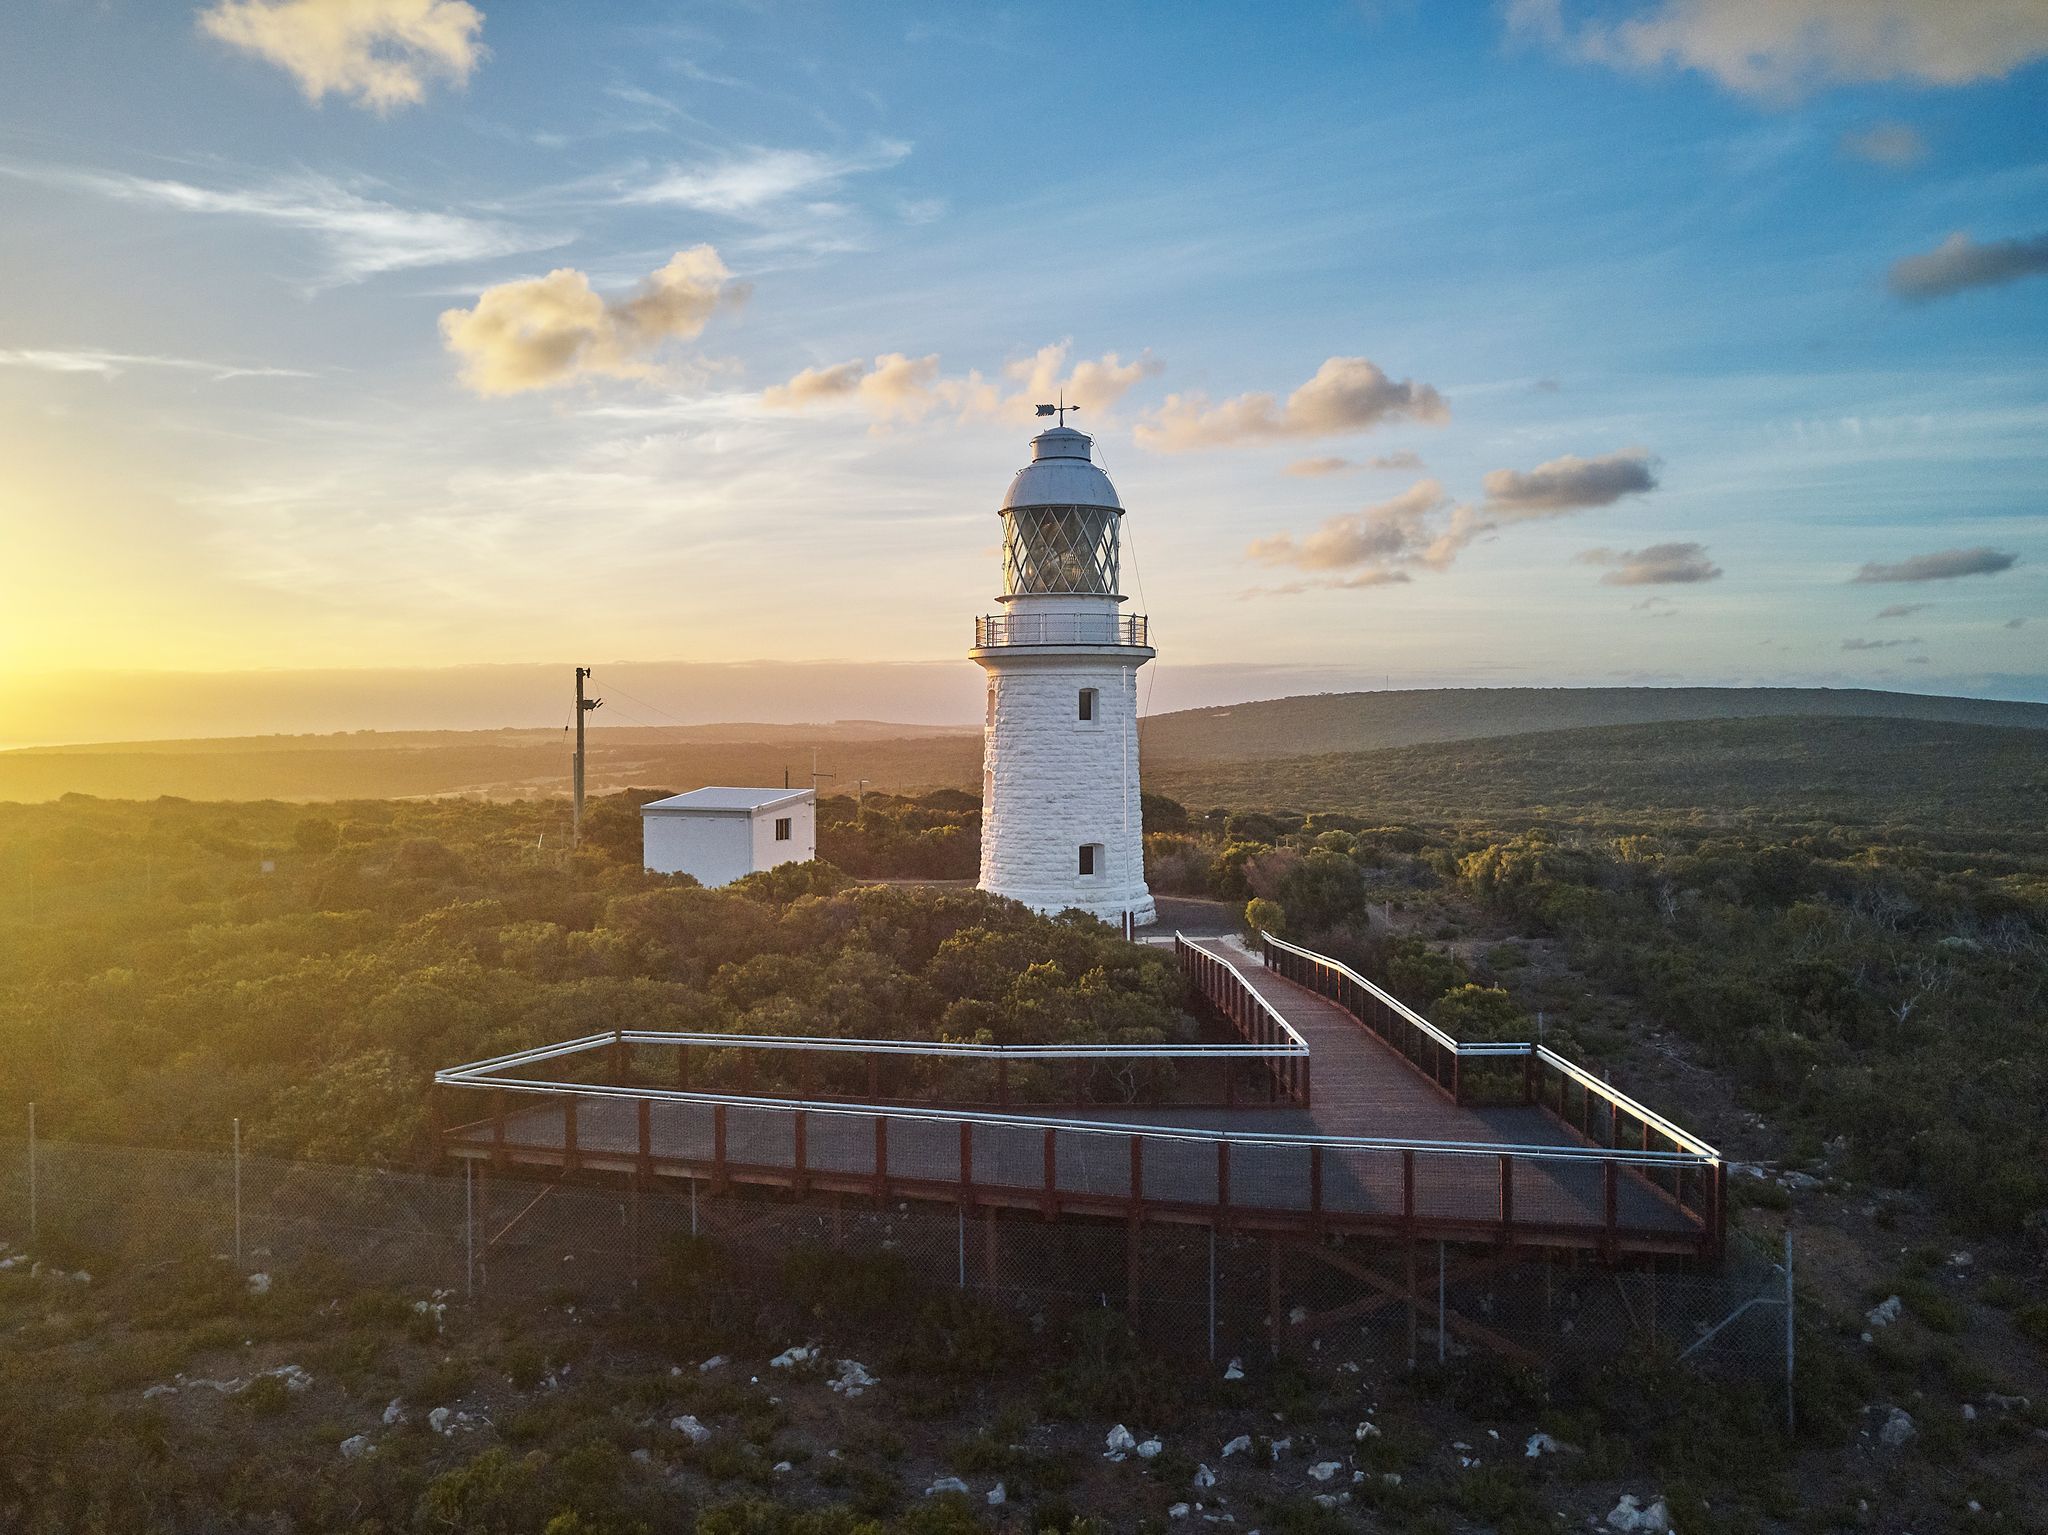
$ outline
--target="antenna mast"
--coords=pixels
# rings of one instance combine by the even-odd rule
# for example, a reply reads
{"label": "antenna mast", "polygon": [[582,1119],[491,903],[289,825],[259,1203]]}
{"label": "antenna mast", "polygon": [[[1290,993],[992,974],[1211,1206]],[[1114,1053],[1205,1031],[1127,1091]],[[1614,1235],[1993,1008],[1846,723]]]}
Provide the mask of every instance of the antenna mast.
{"label": "antenna mast", "polygon": [[572,848],[579,847],[585,796],[586,767],[585,744],[585,715],[602,706],[602,698],[586,699],[584,693],[585,680],[593,675],[590,668],[580,666],[575,669],[575,744],[572,773]]}

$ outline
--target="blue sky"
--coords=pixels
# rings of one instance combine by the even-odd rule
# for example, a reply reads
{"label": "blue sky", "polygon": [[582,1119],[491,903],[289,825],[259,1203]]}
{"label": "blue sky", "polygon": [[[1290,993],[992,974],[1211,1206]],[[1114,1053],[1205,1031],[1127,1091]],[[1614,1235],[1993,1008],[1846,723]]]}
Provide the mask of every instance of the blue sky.
{"label": "blue sky", "polygon": [[1069,383],[1130,508],[1126,529],[1174,702],[1345,685],[1792,681],[2048,698],[2048,5],[2019,0],[1958,26],[1922,0],[1636,0],[1623,4],[982,7],[522,4],[360,0],[370,31],[338,39],[318,0],[90,4],[26,0],[0,21],[0,519],[20,557],[0,577],[0,655],[53,688],[82,671],[223,671],[613,659],[939,662],[959,655],[997,588],[993,505],[1024,452],[1033,395]]}

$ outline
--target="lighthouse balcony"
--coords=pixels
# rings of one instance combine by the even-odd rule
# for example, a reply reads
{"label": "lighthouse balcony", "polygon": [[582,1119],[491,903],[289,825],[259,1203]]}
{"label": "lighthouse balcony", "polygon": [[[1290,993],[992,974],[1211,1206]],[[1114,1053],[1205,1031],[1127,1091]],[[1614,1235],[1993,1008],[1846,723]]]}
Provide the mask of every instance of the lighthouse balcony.
{"label": "lighthouse balcony", "polygon": [[974,647],[978,650],[1008,647],[1054,646],[1089,646],[1149,648],[1148,621],[1146,615],[1083,613],[1016,613],[976,618]]}

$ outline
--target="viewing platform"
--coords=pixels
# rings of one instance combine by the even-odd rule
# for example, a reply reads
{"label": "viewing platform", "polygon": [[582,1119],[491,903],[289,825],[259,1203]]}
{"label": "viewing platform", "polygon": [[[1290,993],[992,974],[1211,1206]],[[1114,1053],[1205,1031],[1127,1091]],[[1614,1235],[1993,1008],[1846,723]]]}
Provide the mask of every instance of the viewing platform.
{"label": "viewing platform", "polygon": [[[939,1201],[975,1207],[1312,1235],[1341,1232],[1587,1251],[1611,1261],[1629,1254],[1719,1259],[1726,1227],[1725,1165],[1718,1152],[1554,1052],[1521,1044],[1460,1044],[1337,962],[1266,937],[1256,957],[1234,940],[1176,938],[1176,956],[1200,998],[1233,1029],[1240,1044],[1154,1047],[966,1046],[726,1038],[725,1050],[782,1049],[871,1058],[886,1050],[921,1056],[970,1050],[1020,1073],[1045,1061],[1103,1054],[1228,1055],[1263,1074],[1267,1092],[1235,1094],[1222,1106],[1089,1103],[1030,1113],[999,1091],[994,1109],[873,1099],[856,1076],[837,1093],[763,1094],[747,1081],[695,1088],[683,1060],[719,1037],[619,1030],[438,1072],[440,1086],[491,1093],[490,1115],[445,1132],[447,1151],[491,1166],[779,1187],[796,1192]],[[609,1081],[573,1080],[546,1063],[610,1055]],[[652,1050],[678,1051],[647,1073],[634,1064]]]}
{"label": "viewing platform", "polygon": [[1016,613],[981,616],[975,620],[974,649],[979,650],[1012,647],[1051,646],[1092,646],[1149,649],[1149,622],[1146,615],[1118,614]]}

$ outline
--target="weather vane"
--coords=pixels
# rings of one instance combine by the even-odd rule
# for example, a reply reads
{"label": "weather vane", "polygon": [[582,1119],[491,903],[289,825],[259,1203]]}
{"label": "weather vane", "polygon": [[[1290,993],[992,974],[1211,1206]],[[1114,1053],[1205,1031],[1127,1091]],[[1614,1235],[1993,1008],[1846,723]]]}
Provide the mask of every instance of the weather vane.
{"label": "weather vane", "polygon": [[1035,406],[1037,417],[1056,416],[1060,425],[1064,427],[1064,414],[1071,412],[1078,412],[1079,406],[1065,406],[1064,401],[1064,394],[1062,389],[1058,404],[1039,404]]}

